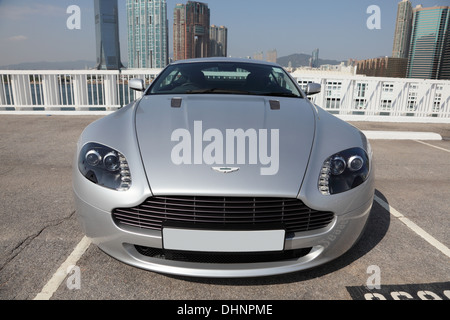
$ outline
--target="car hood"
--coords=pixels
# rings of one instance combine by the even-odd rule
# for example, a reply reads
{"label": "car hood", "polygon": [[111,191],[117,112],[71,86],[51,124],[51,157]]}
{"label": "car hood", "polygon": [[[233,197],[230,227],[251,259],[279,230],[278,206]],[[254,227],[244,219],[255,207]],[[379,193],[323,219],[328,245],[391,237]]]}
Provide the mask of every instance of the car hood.
{"label": "car hood", "polygon": [[308,163],[314,138],[315,120],[313,108],[307,100],[296,98],[273,98],[257,96],[214,95],[187,95],[176,97],[164,95],[149,95],[142,98],[136,111],[136,125],[137,137],[143,163],[149,185],[154,195],[220,195],[297,197]]}

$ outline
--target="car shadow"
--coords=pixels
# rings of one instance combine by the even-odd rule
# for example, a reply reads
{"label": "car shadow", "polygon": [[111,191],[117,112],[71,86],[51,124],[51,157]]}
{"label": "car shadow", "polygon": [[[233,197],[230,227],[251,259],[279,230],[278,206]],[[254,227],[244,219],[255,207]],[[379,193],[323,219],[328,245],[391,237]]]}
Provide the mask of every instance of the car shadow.
{"label": "car shadow", "polygon": [[[182,276],[168,276],[176,279],[206,284],[223,285],[237,286],[283,284],[299,282],[316,278],[332,273],[345,267],[364,256],[374,248],[384,237],[389,229],[390,221],[390,213],[381,206],[375,199],[364,231],[358,242],[348,251],[338,258],[323,265],[306,270],[273,276],[242,278],[198,278]],[[386,197],[378,190],[375,191],[376,196],[388,204]]]}

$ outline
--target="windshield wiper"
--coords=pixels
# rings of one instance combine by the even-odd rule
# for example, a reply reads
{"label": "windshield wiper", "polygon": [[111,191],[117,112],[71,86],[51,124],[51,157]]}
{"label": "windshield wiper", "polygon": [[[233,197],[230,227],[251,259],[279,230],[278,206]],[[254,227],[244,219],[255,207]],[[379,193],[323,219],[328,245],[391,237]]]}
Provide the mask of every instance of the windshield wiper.
{"label": "windshield wiper", "polygon": [[301,96],[293,94],[294,93],[288,92],[273,92],[269,93],[266,93],[262,95],[272,96],[289,97],[301,98]]}

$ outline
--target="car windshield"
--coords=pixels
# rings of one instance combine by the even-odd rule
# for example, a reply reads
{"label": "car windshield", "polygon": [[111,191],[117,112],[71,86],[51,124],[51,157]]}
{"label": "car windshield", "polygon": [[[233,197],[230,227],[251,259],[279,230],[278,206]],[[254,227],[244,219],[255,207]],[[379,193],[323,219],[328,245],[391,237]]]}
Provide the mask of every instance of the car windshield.
{"label": "car windshield", "polygon": [[240,62],[195,62],[191,63],[184,63],[169,65],[155,81],[147,92],[147,94],[228,94],[261,95],[302,98],[302,96],[294,82],[281,67],[274,66],[270,65]]}

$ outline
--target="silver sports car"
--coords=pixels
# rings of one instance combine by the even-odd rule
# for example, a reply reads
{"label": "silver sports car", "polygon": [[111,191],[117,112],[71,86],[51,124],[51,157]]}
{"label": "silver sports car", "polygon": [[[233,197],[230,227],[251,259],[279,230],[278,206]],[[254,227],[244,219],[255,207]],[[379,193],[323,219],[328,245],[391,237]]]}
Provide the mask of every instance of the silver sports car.
{"label": "silver sports car", "polygon": [[140,79],[130,80],[129,87],[143,92],[143,96],[129,105],[89,125],[82,133],[78,143],[73,169],[73,184],[77,212],[84,232],[102,250],[116,259],[137,267],[162,273],[204,277],[244,277],[273,275],[311,268],[333,260],[349,250],[360,237],[368,219],[374,197],[374,179],[371,146],[362,132],[311,103],[306,97],[320,91],[320,85],[311,82],[303,92],[292,77],[277,64],[241,59],[210,58],[174,62],[164,69],[147,89]]}

